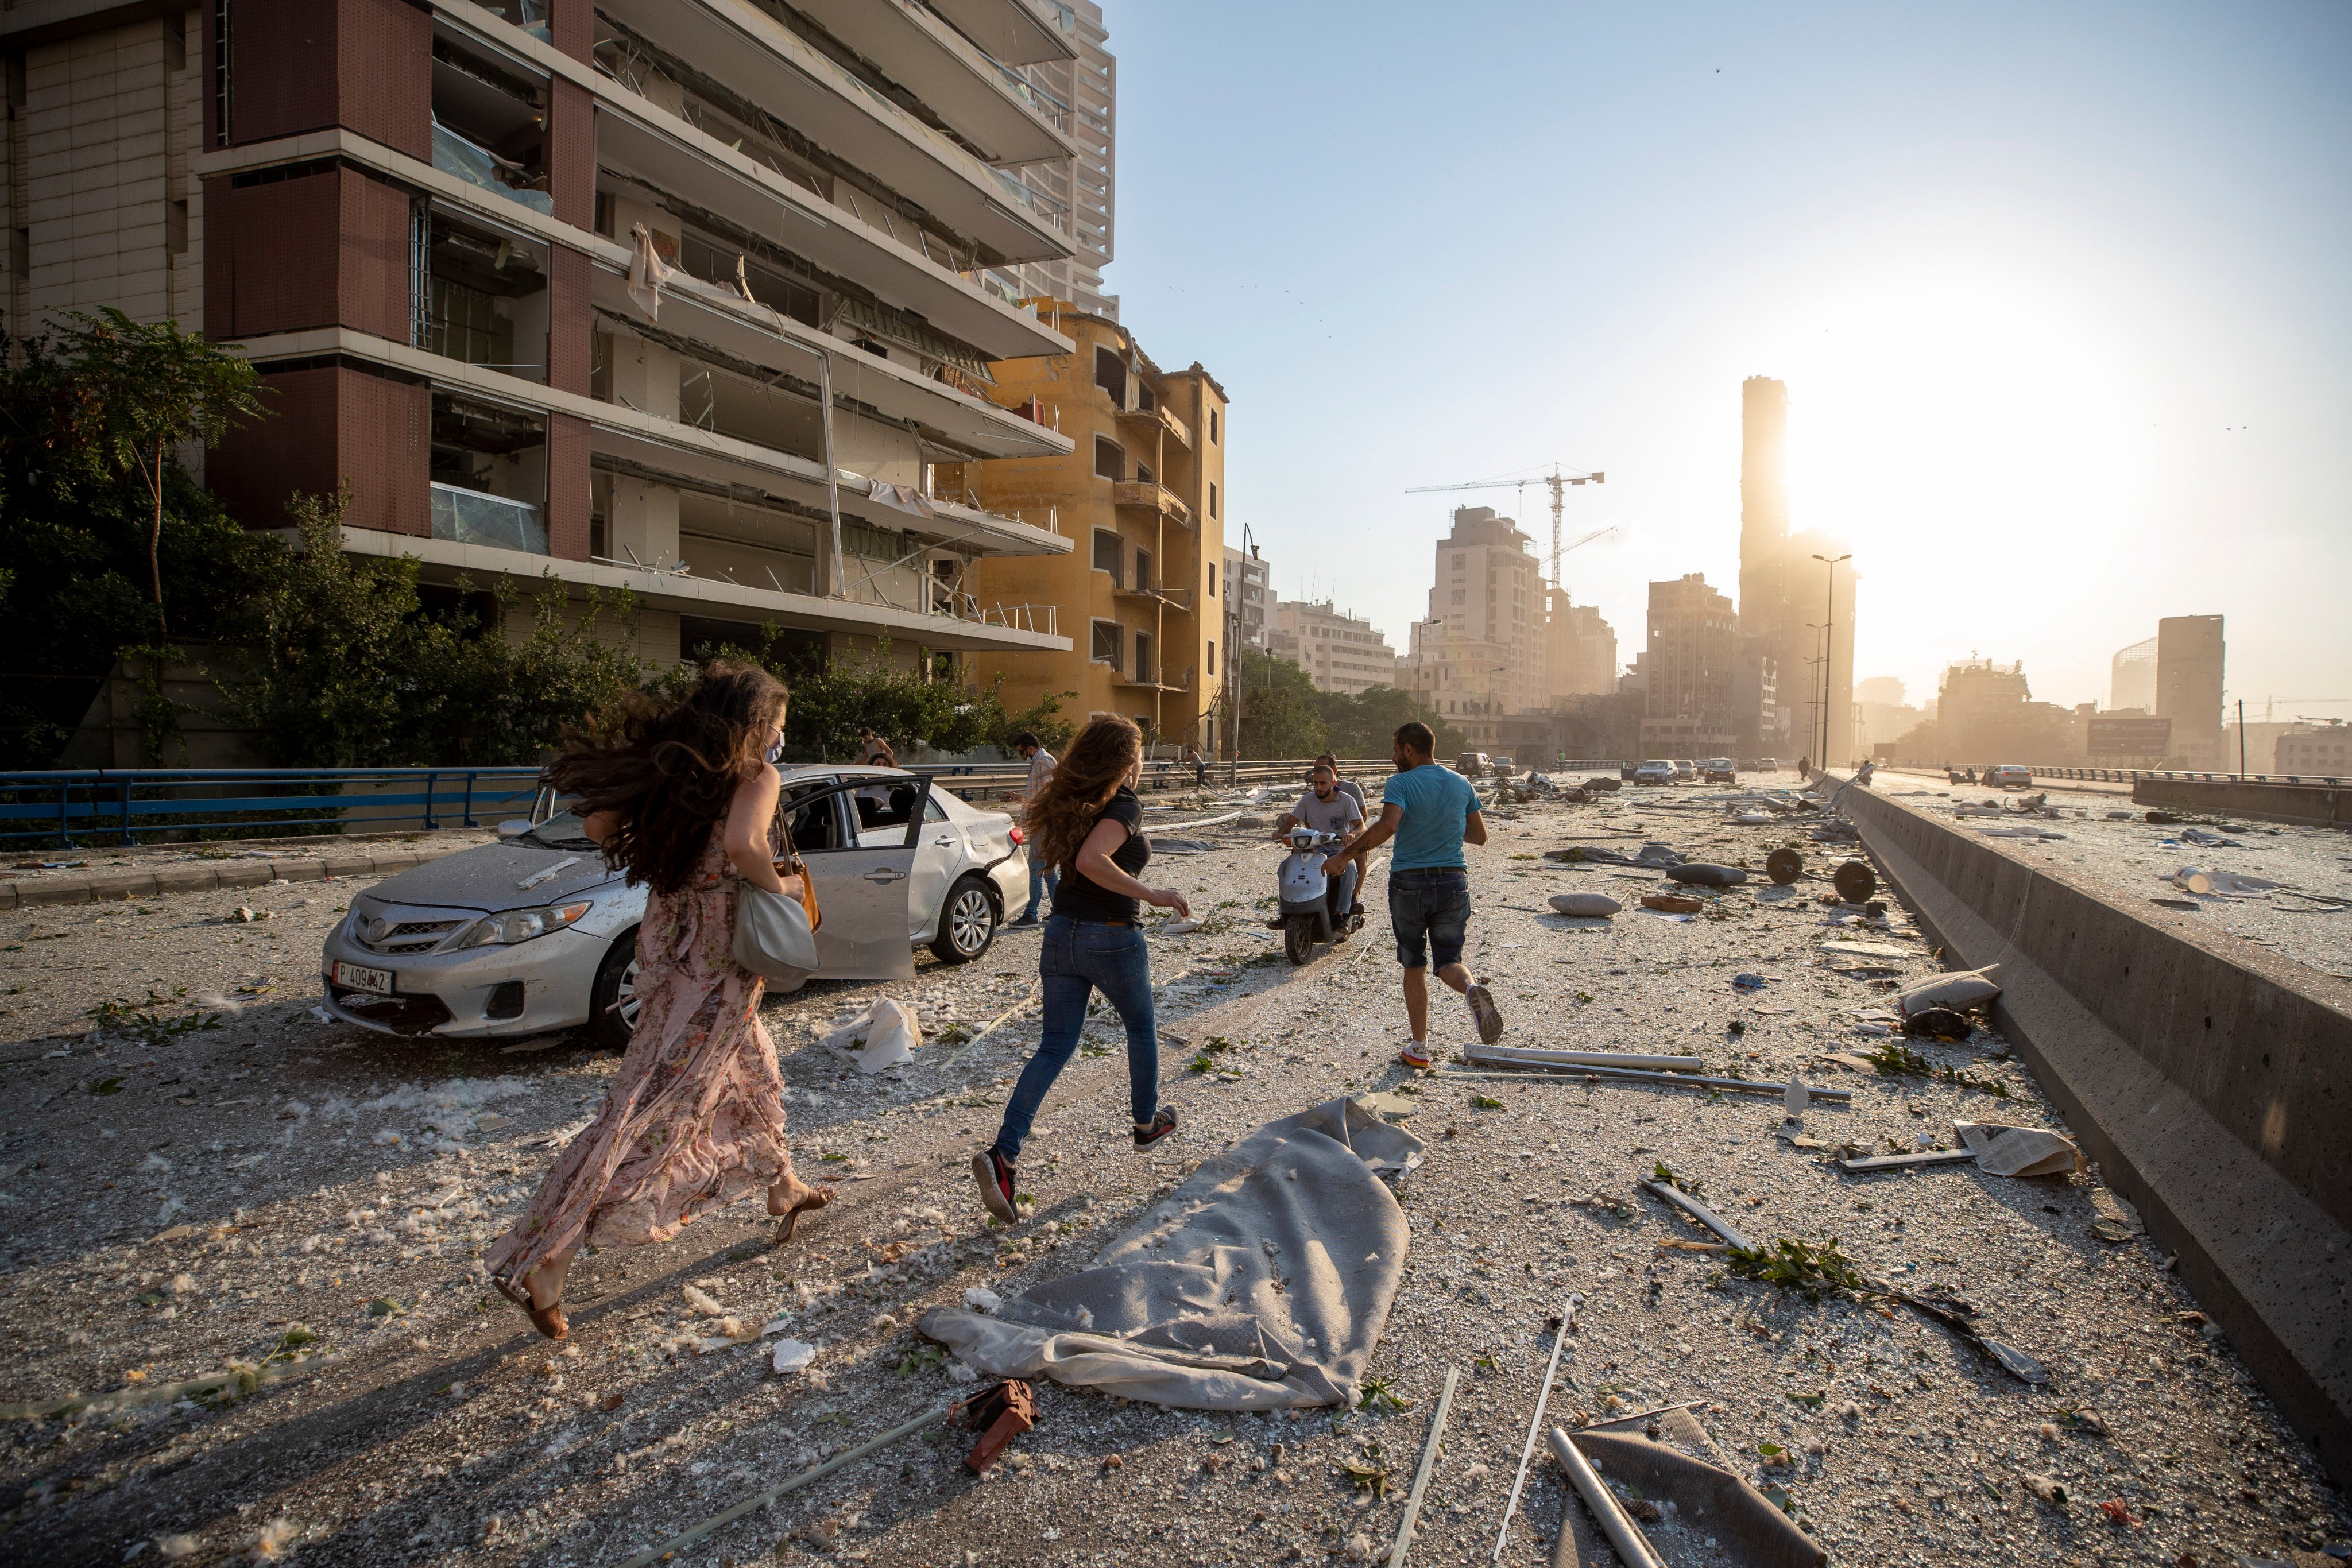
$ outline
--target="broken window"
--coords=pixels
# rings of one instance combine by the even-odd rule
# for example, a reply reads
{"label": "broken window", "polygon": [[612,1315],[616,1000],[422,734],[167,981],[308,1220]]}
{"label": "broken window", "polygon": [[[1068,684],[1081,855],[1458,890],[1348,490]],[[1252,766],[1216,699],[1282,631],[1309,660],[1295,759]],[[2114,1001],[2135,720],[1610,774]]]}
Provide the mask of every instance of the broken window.
{"label": "broken window", "polygon": [[1152,684],[1155,680],[1152,663],[1153,639],[1150,633],[1139,631],[1134,634],[1134,657],[1132,678],[1139,683]]}
{"label": "broken window", "polygon": [[550,553],[543,507],[546,491],[546,435],[543,419],[436,390],[431,397],[430,480],[433,538],[541,555]]}
{"label": "broken window", "polygon": [[1155,587],[1152,572],[1152,558],[1149,552],[1138,549],[1134,558],[1134,587],[1140,591]]}
{"label": "broken window", "polygon": [[1092,632],[1090,655],[1093,662],[1107,664],[1116,669],[1120,665],[1121,627],[1115,622],[1095,621],[1092,624]]}
{"label": "broken window", "polygon": [[1125,363],[1120,356],[1108,348],[1097,347],[1095,358],[1095,384],[1109,393],[1113,405],[1123,409],[1126,405],[1127,372]]}
{"label": "broken window", "polygon": [[1097,529],[1093,535],[1092,566],[1096,570],[1108,573],[1114,589],[1125,586],[1122,576],[1123,545],[1118,536],[1108,531]]}
{"label": "broken window", "polygon": [[1095,452],[1095,472],[1097,476],[1122,482],[1126,476],[1123,450],[1115,443],[1104,438],[1097,437]]}

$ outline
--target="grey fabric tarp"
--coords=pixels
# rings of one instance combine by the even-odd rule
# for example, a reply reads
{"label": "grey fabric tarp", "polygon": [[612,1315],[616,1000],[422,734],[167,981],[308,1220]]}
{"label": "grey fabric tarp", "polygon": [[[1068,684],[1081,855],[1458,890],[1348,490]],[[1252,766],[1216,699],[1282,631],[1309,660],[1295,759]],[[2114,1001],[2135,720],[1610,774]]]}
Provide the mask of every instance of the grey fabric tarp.
{"label": "grey fabric tarp", "polygon": [[950,1347],[960,1360],[992,1376],[1051,1379],[1173,1407],[1261,1410],[1351,1403],[1400,1284],[1409,1231],[1399,1206],[1376,1172],[1416,1164],[1422,1142],[1355,1101],[1341,1099],[1270,1124],[1201,1166],[1083,1270],[1005,1301],[995,1316],[946,1306],[924,1313],[921,1332]]}

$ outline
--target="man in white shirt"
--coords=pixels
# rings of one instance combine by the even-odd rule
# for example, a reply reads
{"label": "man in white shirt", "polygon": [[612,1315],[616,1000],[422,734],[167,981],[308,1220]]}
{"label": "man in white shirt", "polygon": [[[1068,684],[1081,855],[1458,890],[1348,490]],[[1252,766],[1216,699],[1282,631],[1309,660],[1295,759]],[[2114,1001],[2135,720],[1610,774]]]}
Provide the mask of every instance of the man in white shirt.
{"label": "man in white shirt", "polygon": [[[1028,761],[1028,775],[1024,793],[1024,812],[1052,778],[1056,761],[1034,733],[1024,732],[1016,738],[1015,750]],[[1041,866],[1033,845],[1030,854],[1030,897],[1025,912],[1007,928],[1034,928],[1041,925],[1040,911],[1045,900],[1057,892],[1058,875],[1056,869]]]}

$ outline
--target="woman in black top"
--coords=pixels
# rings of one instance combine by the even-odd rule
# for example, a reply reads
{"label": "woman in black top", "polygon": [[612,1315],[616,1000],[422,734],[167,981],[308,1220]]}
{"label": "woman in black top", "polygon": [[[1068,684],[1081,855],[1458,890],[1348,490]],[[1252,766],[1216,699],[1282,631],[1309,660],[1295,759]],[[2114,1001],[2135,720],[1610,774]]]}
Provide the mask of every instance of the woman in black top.
{"label": "woman in black top", "polygon": [[993,1145],[973,1156],[972,1166],[985,1206],[1002,1220],[1014,1221],[1014,1165],[1045,1096],[1077,1046],[1090,998],[1098,988],[1120,1014],[1127,1032],[1134,1145],[1148,1148],[1175,1131],[1176,1114],[1158,1103],[1158,1043],[1145,937],[1137,916],[1144,902],[1189,916],[1189,904],[1176,889],[1149,887],[1137,879],[1151,854],[1132,787],[1140,773],[1141,737],[1136,726],[1123,716],[1095,716],[1071,745],[1026,814],[1030,854],[1062,873],[1040,956],[1045,1021],[1038,1049],[1019,1077]]}

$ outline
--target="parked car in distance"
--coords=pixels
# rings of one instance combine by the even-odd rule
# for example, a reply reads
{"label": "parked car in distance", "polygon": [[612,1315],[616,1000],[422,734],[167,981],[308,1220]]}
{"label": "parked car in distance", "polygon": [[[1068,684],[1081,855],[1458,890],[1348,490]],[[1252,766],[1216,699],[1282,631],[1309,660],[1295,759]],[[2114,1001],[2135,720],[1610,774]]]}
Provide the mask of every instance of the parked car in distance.
{"label": "parked car in distance", "polygon": [[1495,757],[1489,764],[1489,771],[1496,777],[1507,779],[1513,777],[1517,769],[1515,760],[1508,757]]}
{"label": "parked car in distance", "polygon": [[2030,768],[2018,765],[2000,765],[1986,770],[1984,784],[2003,789],[2019,789],[2030,787],[2034,781]]}
{"label": "parked car in distance", "polygon": [[1490,760],[1486,753],[1465,751],[1459,755],[1454,768],[1465,778],[1484,777],[1490,767]]}
{"label": "parked car in distance", "polygon": [[1695,762],[1689,759],[1675,759],[1671,763],[1675,774],[1675,782],[1696,782],[1698,777],[1697,768]]}
{"label": "parked car in distance", "polygon": [[1696,764],[1703,782],[1736,784],[1738,780],[1738,768],[1730,758],[1715,758],[1702,759]]}
{"label": "parked car in distance", "polygon": [[1651,759],[1643,762],[1635,768],[1633,776],[1635,785],[1666,786],[1675,782],[1676,771],[1675,762],[1664,759]]}
{"label": "parked car in distance", "polygon": [[[393,876],[359,895],[323,945],[322,971],[328,1008],[339,1019],[385,1033],[475,1039],[535,1034],[585,1025],[597,1044],[625,1046],[636,1021],[636,936],[648,893],[608,868],[574,812],[557,812],[545,791],[532,821],[501,823],[499,839]],[[981,810],[917,775],[896,769],[793,767],[782,771],[785,820],[818,893],[820,976],[832,980],[911,977],[914,946],[928,946],[943,963],[965,964],[986,953],[1010,904],[1028,895],[1022,836],[1005,814]]]}
{"label": "parked car in distance", "polygon": [[1782,766],[1777,758],[1768,757],[1752,759],[1745,765],[1748,771],[1768,773],[1780,771]]}

